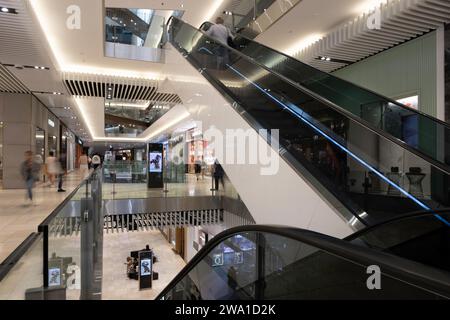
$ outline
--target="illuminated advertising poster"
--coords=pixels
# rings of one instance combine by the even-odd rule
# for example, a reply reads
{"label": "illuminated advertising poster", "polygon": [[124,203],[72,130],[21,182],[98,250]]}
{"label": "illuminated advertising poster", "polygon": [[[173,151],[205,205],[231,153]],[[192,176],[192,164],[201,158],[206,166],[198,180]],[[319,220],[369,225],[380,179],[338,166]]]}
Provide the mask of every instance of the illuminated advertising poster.
{"label": "illuminated advertising poster", "polygon": [[141,276],[147,276],[151,275],[151,259],[142,259],[140,263],[141,272]]}
{"label": "illuminated advertising poster", "polygon": [[61,272],[60,268],[50,268],[48,272],[49,272],[49,286],[60,286],[61,284]]}
{"label": "illuminated advertising poster", "polygon": [[163,159],[162,154],[163,153],[154,151],[155,152],[150,152],[149,157],[149,172],[154,173],[161,173],[163,164],[162,166]]}

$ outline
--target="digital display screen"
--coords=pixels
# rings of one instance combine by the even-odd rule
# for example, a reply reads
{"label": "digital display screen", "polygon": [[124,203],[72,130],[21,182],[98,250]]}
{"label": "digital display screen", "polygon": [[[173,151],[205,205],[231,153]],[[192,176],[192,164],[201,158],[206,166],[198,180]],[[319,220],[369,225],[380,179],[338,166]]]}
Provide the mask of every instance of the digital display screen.
{"label": "digital display screen", "polygon": [[162,153],[160,152],[155,152],[150,152],[149,157],[149,172],[154,173],[161,173],[162,171],[162,166],[163,160]]}
{"label": "digital display screen", "polygon": [[48,276],[49,286],[60,286],[61,284],[61,272],[60,268],[50,268],[48,272],[49,272],[49,278]]}
{"label": "digital display screen", "polygon": [[151,275],[151,259],[147,258],[140,260],[140,275],[143,276],[147,276]]}

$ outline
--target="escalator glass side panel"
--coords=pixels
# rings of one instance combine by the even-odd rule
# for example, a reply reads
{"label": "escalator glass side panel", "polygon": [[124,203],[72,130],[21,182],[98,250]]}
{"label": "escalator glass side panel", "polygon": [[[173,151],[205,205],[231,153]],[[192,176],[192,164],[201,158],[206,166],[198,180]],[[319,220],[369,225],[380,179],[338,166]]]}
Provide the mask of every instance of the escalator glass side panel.
{"label": "escalator glass side panel", "polygon": [[274,71],[329,101],[351,114],[359,118],[377,129],[387,133],[412,148],[445,165],[450,165],[450,158],[446,158],[443,153],[437,150],[448,150],[450,146],[450,129],[449,125],[430,116],[366,89],[315,68],[291,57],[237,34],[235,40],[237,50],[263,64]]}
{"label": "escalator glass side panel", "polygon": [[162,298],[166,300],[281,300],[338,299],[435,299],[440,298],[440,294],[433,293],[420,287],[395,278],[381,270],[380,279],[382,290],[373,290],[380,284],[368,281],[367,266],[356,263],[299,241],[275,234],[264,232],[245,232],[236,234],[225,239],[212,249],[200,262],[196,264],[184,278],[166,292]]}
{"label": "escalator glass side panel", "polygon": [[431,211],[446,204],[449,196],[444,190],[449,176],[416,154],[412,153],[352,118],[347,117],[325,103],[314,98],[260,65],[208,37],[203,33],[178,19],[172,19],[169,26],[170,40],[173,46],[217,88],[227,98],[238,106],[240,114],[257,130],[264,129],[271,132],[278,130],[280,147],[283,152],[287,151],[289,158],[288,162],[301,174],[306,172],[315,179],[310,182],[320,190],[324,187],[348,209],[353,215],[346,217],[352,225],[360,221],[367,225],[372,225],[399,215],[421,210]]}

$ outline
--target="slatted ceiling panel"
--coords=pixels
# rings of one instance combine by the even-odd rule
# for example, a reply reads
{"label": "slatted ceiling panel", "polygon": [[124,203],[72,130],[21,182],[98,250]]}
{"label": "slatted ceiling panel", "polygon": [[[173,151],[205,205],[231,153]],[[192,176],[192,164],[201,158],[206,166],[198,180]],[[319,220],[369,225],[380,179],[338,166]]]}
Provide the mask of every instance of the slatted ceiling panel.
{"label": "slatted ceiling panel", "polygon": [[30,92],[26,86],[21,83],[21,81],[16,78],[7,68],[0,64],[0,92],[19,93],[28,93]]}
{"label": "slatted ceiling panel", "polygon": [[332,58],[356,62],[417,37],[435,29],[450,21],[450,0],[390,0],[380,7],[381,13],[382,30],[370,30],[367,26],[368,15],[364,15],[351,22],[339,27],[317,42],[295,54],[294,57],[323,71],[332,72],[346,65],[330,61],[320,61],[315,59],[320,56],[328,56]]}
{"label": "slatted ceiling panel", "polygon": [[150,100],[150,99],[153,95],[153,94],[157,91],[152,88],[147,88],[145,91],[143,96],[144,100]]}
{"label": "slatted ceiling panel", "polygon": [[28,13],[28,9],[26,5],[26,1],[20,0],[0,0],[0,6],[15,8],[19,14],[2,14],[0,20],[0,56],[5,57],[15,57],[22,61],[34,61],[36,57],[36,54],[44,52],[43,46],[37,37],[33,37],[36,33],[31,19]]}
{"label": "slatted ceiling panel", "polygon": [[164,93],[158,92],[156,87],[150,86],[146,86],[142,82],[122,83],[117,83],[113,84],[110,82],[106,83],[102,83],[86,80],[78,80],[67,77],[64,82],[71,95],[83,97],[102,97],[106,98],[108,92],[107,88],[112,84],[112,97],[115,99],[119,99],[125,101],[150,101],[156,103],[183,103],[177,94],[171,93]]}

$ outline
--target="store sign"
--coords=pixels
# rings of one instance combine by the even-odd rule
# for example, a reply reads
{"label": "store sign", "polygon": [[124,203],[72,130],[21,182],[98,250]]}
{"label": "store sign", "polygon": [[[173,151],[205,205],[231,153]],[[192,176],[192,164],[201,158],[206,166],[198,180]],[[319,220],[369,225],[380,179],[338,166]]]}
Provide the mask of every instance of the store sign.
{"label": "store sign", "polygon": [[50,127],[55,127],[55,125],[54,121],[53,121],[50,119],[48,119],[48,125],[52,126]]}

